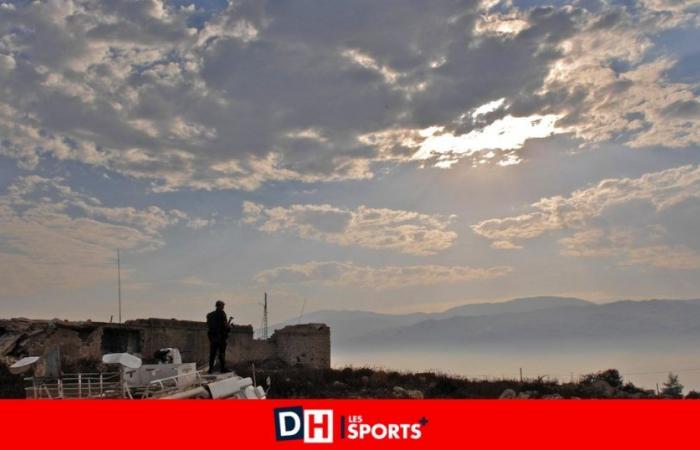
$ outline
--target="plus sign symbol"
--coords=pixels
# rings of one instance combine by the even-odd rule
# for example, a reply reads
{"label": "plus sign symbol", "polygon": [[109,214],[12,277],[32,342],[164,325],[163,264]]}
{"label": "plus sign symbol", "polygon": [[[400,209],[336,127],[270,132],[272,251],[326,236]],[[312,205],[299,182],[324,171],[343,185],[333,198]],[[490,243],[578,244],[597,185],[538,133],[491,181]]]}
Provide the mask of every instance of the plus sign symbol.
{"label": "plus sign symbol", "polygon": [[418,422],[422,428],[423,427],[430,421],[424,416],[422,416],[418,421]]}

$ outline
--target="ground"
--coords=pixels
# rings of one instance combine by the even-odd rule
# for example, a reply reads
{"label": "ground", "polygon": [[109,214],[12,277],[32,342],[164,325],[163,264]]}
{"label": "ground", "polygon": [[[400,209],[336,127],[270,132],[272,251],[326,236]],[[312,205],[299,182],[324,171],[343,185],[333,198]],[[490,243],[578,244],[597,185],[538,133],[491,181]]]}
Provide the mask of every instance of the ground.
{"label": "ground", "polygon": [[[349,368],[317,370],[301,369],[256,370],[255,377],[258,384],[263,384],[268,375],[272,381],[267,398],[457,398],[461,399],[540,398],[548,399],[565,398],[571,399],[614,398],[659,398],[654,391],[641,389],[629,383],[624,383],[616,370],[612,369],[585,376],[575,383],[562,382],[552,379],[539,378],[519,380],[509,379],[473,379],[430,372],[402,372],[369,368]],[[236,367],[237,374],[244,376],[252,376],[251,366]]]}
{"label": "ground", "polygon": [[[287,368],[255,370],[255,379],[258,385],[266,386],[266,378],[270,378],[268,397],[273,399],[290,398],[377,398],[490,399],[506,398],[533,399],[585,399],[608,398],[622,399],[639,398],[664,398],[652,390],[645,390],[624,382],[615,368],[584,376],[576,383],[562,382],[553,379],[537,378],[520,380],[508,379],[472,379],[431,372],[402,372],[370,368],[359,368],[347,367],[339,369],[317,369]],[[22,376],[10,374],[6,367],[0,364],[0,398],[24,398],[24,385]],[[236,373],[242,376],[253,376],[252,365],[240,365],[235,368]],[[699,398],[698,394],[691,391],[684,398]],[[93,369],[89,367],[75,367],[79,370]]]}

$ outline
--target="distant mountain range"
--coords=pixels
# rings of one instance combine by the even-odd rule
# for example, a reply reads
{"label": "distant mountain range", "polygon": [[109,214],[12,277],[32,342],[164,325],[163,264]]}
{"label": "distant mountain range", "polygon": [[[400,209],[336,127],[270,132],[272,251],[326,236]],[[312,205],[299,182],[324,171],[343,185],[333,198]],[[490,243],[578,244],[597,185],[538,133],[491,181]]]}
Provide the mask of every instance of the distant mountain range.
{"label": "distant mountain range", "polygon": [[[365,311],[337,310],[321,310],[305,314],[300,320],[305,323],[327,323],[331,328],[331,332],[334,344],[344,342],[350,339],[374,333],[416,324],[422,321],[444,319],[460,316],[464,317],[493,315],[507,313],[520,313],[551,308],[590,305],[594,304],[578,298],[544,296],[536,297],[520,298],[504,302],[492,303],[477,303],[458,306],[441,312],[433,313],[388,314]],[[297,323],[300,319],[291,319],[271,327],[275,329]]]}
{"label": "distant mountain range", "polygon": [[[425,349],[467,348],[471,346],[494,345],[518,345],[530,342],[545,342],[552,345],[562,342],[579,341],[588,343],[609,340],[653,338],[658,339],[681,339],[697,337],[700,344],[700,300],[669,300],[621,301],[599,304],[576,298],[558,297],[531,297],[496,303],[466,304],[437,313],[383,314],[364,311],[341,311],[327,310],[308,313],[302,318],[302,322],[323,322],[330,326],[334,350]],[[291,320],[273,327],[278,327],[298,322]]]}

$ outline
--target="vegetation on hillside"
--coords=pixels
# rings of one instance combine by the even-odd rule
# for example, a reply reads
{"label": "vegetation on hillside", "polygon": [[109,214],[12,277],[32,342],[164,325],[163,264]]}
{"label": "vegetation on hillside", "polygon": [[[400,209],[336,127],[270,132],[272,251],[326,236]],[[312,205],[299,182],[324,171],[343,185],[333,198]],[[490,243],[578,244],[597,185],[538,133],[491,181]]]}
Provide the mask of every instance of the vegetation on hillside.
{"label": "vegetation on hillside", "polygon": [[[269,377],[271,381],[268,393],[268,398],[371,398],[498,399],[643,399],[676,398],[699,399],[700,395],[693,390],[683,397],[683,389],[677,375],[670,374],[660,393],[640,388],[629,382],[625,382],[616,369],[610,369],[585,375],[576,382],[564,382],[546,377],[528,378],[522,380],[508,379],[474,379],[432,372],[403,372],[371,368],[346,367],[341,369],[309,369],[295,368],[255,369],[255,377],[257,384],[265,386],[265,381]],[[4,365],[0,364],[0,398],[24,398],[23,376],[12,375]],[[240,365],[235,368],[236,373],[242,376],[253,376],[252,366]],[[73,367],[77,371],[96,371],[94,366]]]}
{"label": "vegetation on hillside", "polygon": [[[493,399],[504,398],[537,399],[595,399],[682,398],[682,395],[670,395],[640,388],[629,382],[625,383],[617,370],[611,369],[583,376],[576,382],[572,383],[544,377],[528,378],[522,381],[513,379],[473,379],[432,372],[403,372],[379,369],[346,367],[342,369],[321,369],[317,370],[292,368],[272,370],[256,370],[255,377],[258,384],[263,384],[267,376],[272,380],[268,394],[269,398],[418,398]],[[241,366],[235,371],[242,376],[252,376],[251,366]],[[697,394],[691,391],[686,398],[697,398]]]}

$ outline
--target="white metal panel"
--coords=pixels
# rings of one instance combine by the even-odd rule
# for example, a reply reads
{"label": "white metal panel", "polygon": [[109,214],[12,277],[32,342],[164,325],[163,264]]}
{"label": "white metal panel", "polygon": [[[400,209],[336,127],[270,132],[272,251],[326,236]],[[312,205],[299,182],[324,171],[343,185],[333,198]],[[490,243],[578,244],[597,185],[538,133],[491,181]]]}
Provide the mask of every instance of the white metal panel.
{"label": "white metal panel", "polygon": [[40,357],[32,356],[34,357],[25,357],[17,361],[8,368],[12,374],[19,374],[24,372],[30,369],[35,363],[39,361]]}
{"label": "white metal panel", "polygon": [[252,379],[248,377],[247,378],[232,377],[209,383],[207,385],[211,394],[213,399],[225,398],[230,397],[249,386],[252,386]]}

